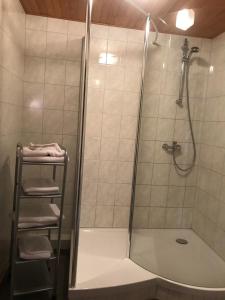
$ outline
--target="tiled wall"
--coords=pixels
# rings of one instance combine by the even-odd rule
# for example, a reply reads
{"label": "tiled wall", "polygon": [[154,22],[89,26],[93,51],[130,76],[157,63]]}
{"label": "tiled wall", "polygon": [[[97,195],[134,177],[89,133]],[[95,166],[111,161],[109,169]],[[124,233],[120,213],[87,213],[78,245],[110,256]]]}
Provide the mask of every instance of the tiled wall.
{"label": "tiled wall", "polygon": [[6,265],[8,257],[9,249],[10,231],[11,221],[9,216],[12,209],[13,188],[14,178],[14,168],[16,144],[21,137],[23,92],[24,53],[25,31],[25,15],[19,1],[15,0],[2,0],[0,3],[0,121],[0,151],[1,155],[0,162],[0,243],[0,280],[1,278],[1,273]]}
{"label": "tiled wall", "polygon": [[199,161],[199,173],[197,185],[198,189],[197,192],[196,205],[194,213],[193,228],[202,239],[210,246],[225,260],[225,188],[224,190],[225,182],[225,103],[224,99],[225,95],[225,87],[224,83],[225,77],[225,34],[223,34],[212,40],[211,65],[209,72],[207,88],[207,92],[202,123],[201,139],[201,143]]}
{"label": "tiled wall", "polygon": [[[75,22],[64,20],[26,15],[26,43],[25,62],[23,112],[23,143],[42,143],[57,142],[64,145],[68,150],[70,158],[66,191],[64,231],[69,232],[71,222],[72,210],[72,205],[74,198],[73,190],[75,181],[74,177],[75,167],[76,141],[78,117],[78,108],[81,54],[82,38],[84,36],[85,24],[80,22]],[[37,167],[28,172],[30,176],[37,176]],[[40,170],[42,176],[46,176],[46,168]]]}
{"label": "tiled wall", "polygon": [[[171,144],[174,139],[182,146],[182,153],[177,158],[177,162],[184,168],[188,162],[191,162],[193,153],[189,126],[188,121],[186,99],[184,99],[184,107],[180,108],[175,103],[178,98],[179,90],[182,52],[181,47],[184,42],[184,36],[180,36],[164,34],[160,34],[159,39],[160,46],[151,45],[146,69],[145,84],[145,90],[142,114],[142,125],[140,139],[140,151],[138,161],[138,176],[137,180],[134,219],[134,227],[139,228],[191,228],[192,224],[192,214],[196,188],[196,180],[197,168],[196,166],[188,176],[181,176],[175,170],[171,155],[165,152],[162,148],[163,143]],[[189,42],[189,47],[196,46],[200,47],[200,54],[194,55],[190,69],[190,95],[191,111],[196,142],[199,142],[200,123],[202,116],[202,109],[204,106],[205,88],[207,83],[207,74],[209,67],[209,61],[210,41],[205,39],[195,38],[188,38]]]}
{"label": "tiled wall", "polygon": [[139,89],[143,48],[144,32],[120,28],[94,25],[92,25],[90,59],[86,133],[83,189],[82,196],[81,223],[81,227],[127,227],[128,225],[131,195],[131,183],[133,171],[133,162],[139,100]]}

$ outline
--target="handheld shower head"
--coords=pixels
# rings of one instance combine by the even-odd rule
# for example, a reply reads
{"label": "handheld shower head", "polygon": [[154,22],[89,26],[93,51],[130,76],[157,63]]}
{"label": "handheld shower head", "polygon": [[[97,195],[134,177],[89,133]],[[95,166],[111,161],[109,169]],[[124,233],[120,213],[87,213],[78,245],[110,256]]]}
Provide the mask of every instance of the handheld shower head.
{"label": "handheld shower head", "polygon": [[190,51],[188,57],[188,59],[189,61],[193,53],[198,53],[200,51],[199,47],[192,47]]}
{"label": "handheld shower head", "polygon": [[198,53],[200,51],[199,47],[192,47],[191,50],[192,53]]}

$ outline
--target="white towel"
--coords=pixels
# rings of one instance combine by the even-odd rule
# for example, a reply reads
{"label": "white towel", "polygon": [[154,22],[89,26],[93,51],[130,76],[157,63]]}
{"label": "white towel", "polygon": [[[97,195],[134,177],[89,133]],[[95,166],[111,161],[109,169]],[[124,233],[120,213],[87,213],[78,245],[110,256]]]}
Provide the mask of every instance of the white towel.
{"label": "white towel", "polygon": [[21,228],[27,228],[45,226],[50,226],[58,223],[59,215],[60,217],[60,211],[57,205],[55,204],[48,204],[42,205],[38,204],[40,205],[32,205],[22,206],[20,211],[18,227]]}
{"label": "white towel", "polygon": [[57,143],[45,144],[36,144],[30,143],[30,145],[28,146],[23,147],[23,156],[28,157],[44,157],[48,156],[53,157],[63,157],[65,153],[66,152],[62,149],[60,147]]}
{"label": "white towel", "polygon": [[55,157],[45,156],[39,157],[41,156],[37,157],[27,156],[28,157],[23,157],[23,161],[25,162],[29,162],[44,163],[60,163],[64,162],[64,157]]}
{"label": "white towel", "polygon": [[27,259],[25,260],[34,259],[45,259],[50,258],[53,252],[53,250],[48,238],[44,236],[33,235],[25,235],[19,239],[19,254],[21,259]]}
{"label": "white towel", "polygon": [[49,178],[31,178],[29,179],[23,180],[22,186],[25,194],[34,195],[51,194],[55,194],[59,193],[59,188],[53,180]]}

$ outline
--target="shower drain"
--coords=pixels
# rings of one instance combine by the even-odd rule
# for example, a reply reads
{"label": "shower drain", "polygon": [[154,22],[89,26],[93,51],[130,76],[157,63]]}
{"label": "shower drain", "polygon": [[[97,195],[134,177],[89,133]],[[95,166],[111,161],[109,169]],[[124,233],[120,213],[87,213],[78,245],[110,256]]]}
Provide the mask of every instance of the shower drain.
{"label": "shower drain", "polygon": [[176,242],[179,244],[185,245],[189,243],[188,242],[187,240],[182,238],[178,238],[177,240],[176,238]]}

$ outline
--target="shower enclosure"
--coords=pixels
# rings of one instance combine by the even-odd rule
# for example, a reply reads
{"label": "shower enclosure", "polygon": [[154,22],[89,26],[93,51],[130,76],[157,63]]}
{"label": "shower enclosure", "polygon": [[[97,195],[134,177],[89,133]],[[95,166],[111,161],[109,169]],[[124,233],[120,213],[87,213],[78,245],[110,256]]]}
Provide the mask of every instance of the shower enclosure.
{"label": "shower enclosure", "polygon": [[[128,229],[129,259],[155,276],[179,284],[200,288],[225,289],[225,242],[224,225],[225,213],[224,199],[225,151],[224,124],[225,118],[224,89],[220,79],[224,77],[222,51],[225,39],[223,34],[217,38],[211,39],[159,33],[156,25],[159,20],[145,12],[136,5],[131,8],[138,10],[145,22],[145,31],[91,24],[92,10],[92,2],[89,0],[86,27],[86,46],[90,44],[84,52],[86,68],[82,101],[85,107],[81,112],[81,133],[84,139],[80,141],[80,161],[75,214],[74,218],[71,279],[72,287],[76,286],[76,279],[79,275],[79,258],[87,265],[98,256],[99,262],[95,264],[96,270],[108,262],[101,260],[101,251],[91,256],[91,250],[99,240],[93,235],[92,244],[85,244],[88,255],[79,247],[79,231],[82,237],[99,228],[107,228],[116,232],[117,228]],[[101,231],[105,243],[110,245],[109,231]],[[82,269],[84,277],[88,271]]]}
{"label": "shower enclosure", "polygon": [[[208,121],[218,121],[216,115],[211,119],[209,110],[212,106],[211,94],[214,94],[212,85],[213,61],[216,42],[199,38],[187,38],[183,36],[160,34],[160,47],[154,46],[149,40],[148,52],[145,64],[145,72],[141,95],[141,105],[137,141],[136,162],[135,160],[130,226],[130,259],[142,267],[158,275],[173,281],[194,286],[213,288],[223,288],[225,283],[224,244],[224,236],[220,241],[222,234],[221,230],[223,199],[222,190],[224,155],[223,145],[221,141],[216,141],[210,134],[220,135],[215,128],[223,124],[212,123]],[[213,107],[214,112],[220,110]]]}

